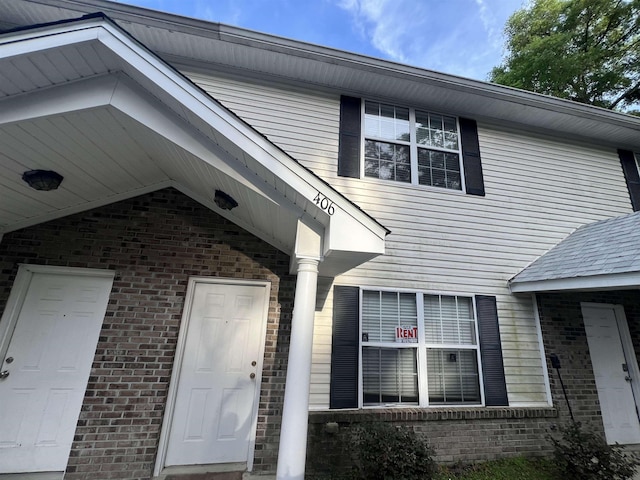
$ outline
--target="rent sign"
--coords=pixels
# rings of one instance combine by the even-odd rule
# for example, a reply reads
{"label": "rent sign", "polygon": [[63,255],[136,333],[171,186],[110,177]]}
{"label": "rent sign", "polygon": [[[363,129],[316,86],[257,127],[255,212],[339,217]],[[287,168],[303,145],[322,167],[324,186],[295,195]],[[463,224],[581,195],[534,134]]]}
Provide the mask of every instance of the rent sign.
{"label": "rent sign", "polygon": [[407,326],[400,326],[396,328],[396,343],[418,343],[418,334],[417,327]]}

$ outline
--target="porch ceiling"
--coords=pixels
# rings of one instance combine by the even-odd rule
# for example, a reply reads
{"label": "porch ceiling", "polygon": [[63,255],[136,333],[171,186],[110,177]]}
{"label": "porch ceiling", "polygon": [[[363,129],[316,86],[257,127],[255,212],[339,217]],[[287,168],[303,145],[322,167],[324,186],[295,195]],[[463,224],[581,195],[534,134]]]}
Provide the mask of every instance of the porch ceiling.
{"label": "porch ceiling", "polygon": [[524,292],[581,290],[640,289],[640,212],[588,224],[578,229],[511,279],[509,285],[512,293]]}
{"label": "porch ceiling", "polygon": [[[298,218],[325,232],[325,261],[321,265],[321,274],[332,276],[384,252],[385,229],[348,201],[106,19],[96,16],[78,21],[61,23],[0,35],[0,234],[169,186],[174,187],[290,255],[294,249]],[[31,189],[21,179],[23,172],[34,169],[54,170],[65,177],[59,190],[42,192]],[[231,211],[219,209],[213,200],[216,188],[226,192],[240,204]],[[335,202],[334,215],[329,215],[312,201],[318,192]],[[338,233],[346,231],[362,232],[365,241],[358,245],[345,244]]]}

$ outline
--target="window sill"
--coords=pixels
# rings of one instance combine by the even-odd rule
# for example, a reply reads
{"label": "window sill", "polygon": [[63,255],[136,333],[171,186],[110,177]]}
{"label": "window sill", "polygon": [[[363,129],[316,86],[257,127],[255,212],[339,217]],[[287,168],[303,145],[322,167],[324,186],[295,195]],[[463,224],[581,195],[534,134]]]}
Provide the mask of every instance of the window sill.
{"label": "window sill", "polygon": [[347,423],[362,423],[376,421],[445,421],[468,420],[503,419],[536,418],[558,418],[558,409],[551,407],[542,408],[512,407],[460,407],[450,408],[446,407],[428,408],[383,408],[323,411],[309,411],[309,423],[318,424],[330,422]]}

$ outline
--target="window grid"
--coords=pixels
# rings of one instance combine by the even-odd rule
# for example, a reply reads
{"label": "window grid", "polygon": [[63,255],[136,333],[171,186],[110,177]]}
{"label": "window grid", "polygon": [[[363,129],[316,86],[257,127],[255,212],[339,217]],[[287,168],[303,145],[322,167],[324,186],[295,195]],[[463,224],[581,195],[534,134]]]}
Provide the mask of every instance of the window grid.
{"label": "window grid", "polygon": [[[475,314],[472,297],[449,295],[428,294],[419,292],[402,292],[368,289],[361,289],[361,390],[360,399],[362,406],[401,405],[482,405],[480,362]],[[416,326],[419,340],[415,343],[397,343],[389,330],[392,326]],[[433,311],[429,313],[429,305],[437,304],[438,326],[440,333],[435,342],[429,338],[427,331],[428,317],[434,315]],[[448,334],[444,326],[447,309],[455,322],[455,341],[443,341]],[[376,324],[381,330],[377,333],[369,331],[373,322],[366,322],[364,318],[376,309],[381,320]],[[367,359],[375,354],[380,359],[377,372],[373,371]],[[383,323],[383,312],[395,311],[393,322]],[[414,355],[413,363],[398,360],[401,354],[406,359],[408,355]],[[383,355],[390,359],[396,351],[396,361],[383,363]],[[393,308],[385,307],[384,302],[394,302]],[[410,301],[412,308],[406,308]],[[387,329],[386,335],[381,331]]]}
{"label": "window grid", "polygon": [[364,176],[368,177],[426,186],[462,191],[463,187],[459,129],[456,117],[369,101],[365,101],[363,109],[364,157]]}

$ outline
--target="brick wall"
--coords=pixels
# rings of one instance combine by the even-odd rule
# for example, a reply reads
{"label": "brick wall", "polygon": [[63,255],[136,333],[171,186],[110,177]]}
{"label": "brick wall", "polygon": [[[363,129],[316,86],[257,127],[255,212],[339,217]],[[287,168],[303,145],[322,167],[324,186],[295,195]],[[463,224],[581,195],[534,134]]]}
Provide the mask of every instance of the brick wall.
{"label": "brick wall", "polygon": [[387,422],[393,425],[409,427],[426,439],[435,452],[435,460],[440,463],[471,462],[518,455],[548,455],[551,450],[546,437],[558,422],[555,408],[533,409],[511,408],[460,408],[450,409],[436,408],[432,409],[381,409],[352,411],[312,412],[310,418],[307,465],[307,472],[311,475],[329,475],[333,478],[338,478],[351,466],[352,443],[351,436],[355,428],[374,422]]}
{"label": "brick wall", "polygon": [[538,294],[538,304],[554,405],[559,409],[561,416],[565,418],[569,416],[567,404],[560,384],[558,372],[550,366],[549,354],[556,353],[561,361],[561,368],[559,373],[562,377],[575,418],[581,422],[604,435],[604,431],[595,381],[582,315],[580,303],[585,302],[617,304],[623,305],[634,344],[636,357],[640,351],[640,290],[629,290],[625,291]]}
{"label": "brick wall", "polygon": [[0,310],[4,309],[19,263],[110,269],[116,274],[69,460],[65,479],[149,479],[153,468],[188,280],[189,276],[214,276],[271,281],[271,289],[254,467],[256,471],[275,471],[295,280],[288,275],[289,257],[228,221],[173,189],[167,189],[4,235],[0,246]]}

